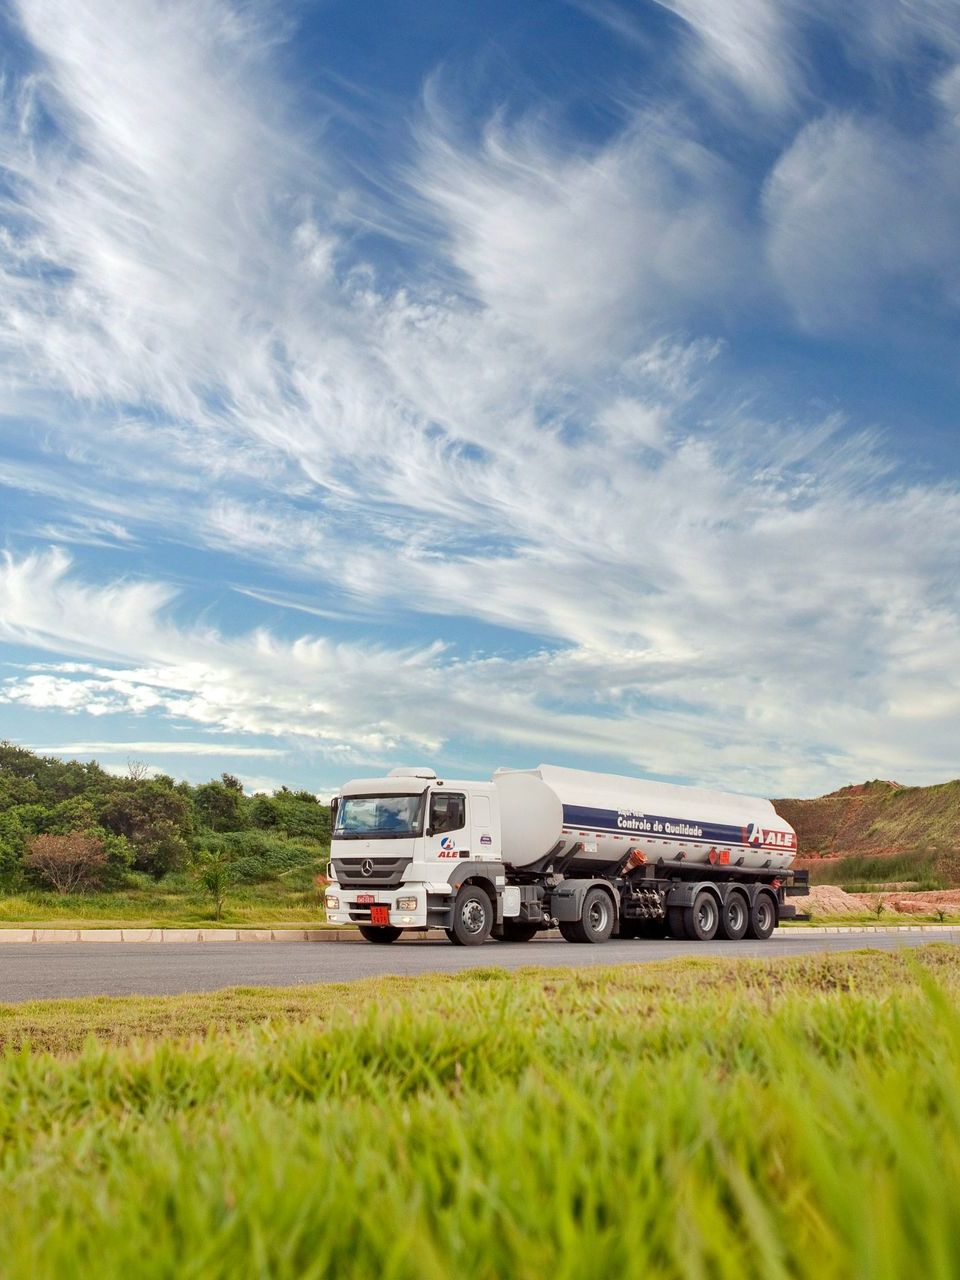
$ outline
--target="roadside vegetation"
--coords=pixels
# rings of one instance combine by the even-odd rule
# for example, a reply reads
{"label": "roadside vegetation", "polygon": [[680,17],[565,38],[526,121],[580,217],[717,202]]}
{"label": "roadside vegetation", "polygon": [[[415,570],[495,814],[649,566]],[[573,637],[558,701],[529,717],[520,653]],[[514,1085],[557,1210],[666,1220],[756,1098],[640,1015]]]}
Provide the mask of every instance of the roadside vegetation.
{"label": "roadside vegetation", "polygon": [[892,885],[915,891],[937,891],[960,887],[960,849],[932,844],[885,854],[846,854],[835,857],[801,858],[800,863],[810,870],[811,883],[837,885],[851,892],[868,892]]}
{"label": "roadside vegetation", "polygon": [[245,796],[240,781],[228,774],[195,787],[167,776],[147,777],[143,767],[132,761],[127,778],[114,777],[97,764],[43,757],[8,743],[0,743],[0,922],[109,923],[145,924],[290,922],[322,918],[322,896],[316,883],[326,867],[329,845],[329,809],[310,792],[284,789],[272,795]]}
{"label": "roadside vegetation", "polygon": [[0,1248],[8,1274],[213,1277],[232,1274],[408,1278],[673,1277],[953,1277],[960,1272],[955,1206],[960,1195],[960,961],[954,948],[940,945],[906,957],[863,953],[770,962],[687,963],[579,972],[475,970],[466,975],[155,1000],[98,1000],[7,1008],[0,1025],[8,1049],[0,1064],[0,1132],[5,1176],[0,1184]]}

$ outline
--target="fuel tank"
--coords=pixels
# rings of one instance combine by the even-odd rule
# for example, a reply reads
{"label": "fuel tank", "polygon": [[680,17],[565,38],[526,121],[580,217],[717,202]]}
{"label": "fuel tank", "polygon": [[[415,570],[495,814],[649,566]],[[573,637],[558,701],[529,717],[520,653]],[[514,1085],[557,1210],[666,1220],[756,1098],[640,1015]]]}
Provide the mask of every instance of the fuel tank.
{"label": "fuel tank", "polygon": [[531,770],[497,770],[493,777],[500,803],[503,861],[519,870],[536,863],[552,852],[558,857],[580,844],[574,865],[594,874],[618,865],[632,849],[642,852],[648,862],[680,862],[747,869],[787,869],[797,853],[796,835],[791,826],[777,814],[770,800],[703,789],[544,765]]}

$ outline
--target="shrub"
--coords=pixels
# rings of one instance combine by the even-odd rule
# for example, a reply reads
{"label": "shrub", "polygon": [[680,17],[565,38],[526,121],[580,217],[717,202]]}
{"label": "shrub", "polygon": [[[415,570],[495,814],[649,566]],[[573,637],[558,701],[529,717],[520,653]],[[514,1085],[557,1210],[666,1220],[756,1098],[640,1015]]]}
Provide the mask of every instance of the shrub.
{"label": "shrub", "polygon": [[102,840],[78,833],[63,835],[43,835],[31,837],[27,842],[24,864],[40,881],[62,894],[100,885],[107,866],[107,854]]}
{"label": "shrub", "polygon": [[253,884],[273,879],[303,867],[311,868],[324,854],[318,845],[304,841],[289,840],[280,832],[260,830],[224,833],[215,837],[200,837],[196,843],[198,851],[222,850],[229,859],[231,882],[237,884]]}
{"label": "shrub", "polygon": [[230,879],[230,856],[222,849],[204,849],[196,855],[194,867],[194,876],[200,886],[212,900],[215,908],[215,920],[221,919],[223,905]]}
{"label": "shrub", "polygon": [[330,822],[329,807],[318,802],[315,796],[305,791],[292,792],[287,789],[282,789],[270,797],[259,795],[253,798],[249,810],[250,820],[253,826],[260,829],[276,828],[293,837],[314,839],[320,842],[327,842],[330,834]]}

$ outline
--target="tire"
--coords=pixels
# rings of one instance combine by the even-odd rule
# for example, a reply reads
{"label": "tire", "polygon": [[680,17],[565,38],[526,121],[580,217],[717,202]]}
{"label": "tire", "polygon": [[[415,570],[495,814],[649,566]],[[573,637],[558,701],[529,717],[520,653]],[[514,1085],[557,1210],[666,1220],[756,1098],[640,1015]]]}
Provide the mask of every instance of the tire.
{"label": "tire", "polygon": [[529,942],[538,931],[538,925],[512,920],[504,920],[501,934],[496,936],[498,941],[507,942]]}
{"label": "tire", "polygon": [[721,907],[717,937],[726,940],[737,941],[743,938],[746,933],[749,923],[749,905],[744,895],[738,892],[732,892],[728,896]]}
{"label": "tire", "polygon": [[582,904],[580,920],[575,922],[561,922],[560,926],[563,936],[569,941],[585,944],[599,944],[605,942],[611,937],[615,922],[613,901],[607,891],[595,886],[585,893]]}
{"label": "tire", "polygon": [[446,930],[448,938],[454,945],[465,946],[480,945],[490,937],[494,922],[494,908],[490,898],[484,890],[478,886],[468,884],[461,887],[454,902],[452,927]]}
{"label": "tire", "polygon": [[745,936],[757,940],[766,940],[771,936],[777,923],[777,910],[772,894],[761,892],[756,895],[749,911],[749,918]]}
{"label": "tire", "polygon": [[667,913],[668,935],[677,940],[688,940],[685,917],[686,913],[683,907],[669,907]]}
{"label": "tire", "polygon": [[719,924],[720,912],[716,899],[709,890],[701,890],[690,907],[684,908],[684,922],[688,938],[699,941],[709,941],[716,935]]}
{"label": "tire", "polygon": [[398,939],[403,931],[399,928],[392,926],[382,926],[360,925],[359,932],[366,941],[376,944],[387,944],[392,943]]}

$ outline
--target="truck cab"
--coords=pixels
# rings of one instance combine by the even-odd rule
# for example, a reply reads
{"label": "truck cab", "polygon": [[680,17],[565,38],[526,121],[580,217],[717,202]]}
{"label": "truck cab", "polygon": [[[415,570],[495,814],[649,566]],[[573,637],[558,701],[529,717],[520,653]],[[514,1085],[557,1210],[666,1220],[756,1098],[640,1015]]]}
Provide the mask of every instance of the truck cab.
{"label": "truck cab", "polygon": [[330,872],[332,880],[325,893],[327,918],[333,924],[355,924],[369,941],[390,942],[407,929],[444,928],[452,940],[466,945],[487,936],[502,919],[506,879],[501,850],[499,809],[496,789],[493,783],[446,781],[429,768],[411,767],[395,769],[385,778],[355,780],[345,784],[333,805]]}

